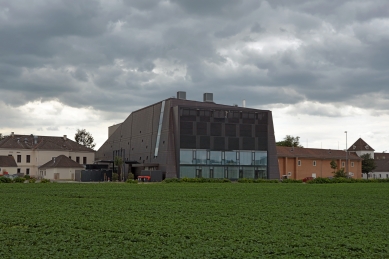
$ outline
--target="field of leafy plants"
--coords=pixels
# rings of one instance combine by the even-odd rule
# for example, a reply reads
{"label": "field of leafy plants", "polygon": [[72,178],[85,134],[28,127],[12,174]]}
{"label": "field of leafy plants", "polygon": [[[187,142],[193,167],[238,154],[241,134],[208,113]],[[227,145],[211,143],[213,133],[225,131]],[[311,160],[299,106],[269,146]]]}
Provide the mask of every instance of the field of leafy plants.
{"label": "field of leafy plants", "polygon": [[389,258],[389,184],[368,183],[364,184],[291,184],[197,183],[127,184],[123,183],[75,184],[50,183],[46,184],[25,183],[21,184],[0,184],[0,258]]}

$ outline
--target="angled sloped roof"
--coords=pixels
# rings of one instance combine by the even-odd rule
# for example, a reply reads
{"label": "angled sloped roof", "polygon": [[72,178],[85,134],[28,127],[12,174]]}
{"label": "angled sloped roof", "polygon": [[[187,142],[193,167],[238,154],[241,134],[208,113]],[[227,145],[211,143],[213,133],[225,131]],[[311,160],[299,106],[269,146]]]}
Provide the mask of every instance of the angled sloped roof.
{"label": "angled sloped roof", "polygon": [[[293,147],[276,146],[277,152],[277,156],[280,157],[297,157],[306,158],[329,159],[346,159],[346,152],[342,150],[317,149],[311,148],[301,148],[297,147],[291,148]],[[349,152],[348,159],[361,160],[362,160],[360,157],[353,152]]]}
{"label": "angled sloped roof", "polygon": [[0,167],[17,167],[17,164],[13,156],[0,156]]}
{"label": "angled sloped roof", "polygon": [[64,155],[61,155],[51,160],[45,164],[39,167],[39,169],[56,168],[84,168],[84,166],[83,166]]}
{"label": "angled sloped roof", "polygon": [[353,145],[352,144],[348,150],[348,151],[352,151],[356,152],[357,151],[373,151],[375,150],[362,139],[360,137]]}
{"label": "angled sloped roof", "polygon": [[57,150],[76,151],[95,152],[94,150],[86,147],[70,139],[62,137],[41,136],[25,135],[15,135],[13,136],[9,136],[4,139],[0,141],[0,148],[15,149],[21,149],[44,150]]}

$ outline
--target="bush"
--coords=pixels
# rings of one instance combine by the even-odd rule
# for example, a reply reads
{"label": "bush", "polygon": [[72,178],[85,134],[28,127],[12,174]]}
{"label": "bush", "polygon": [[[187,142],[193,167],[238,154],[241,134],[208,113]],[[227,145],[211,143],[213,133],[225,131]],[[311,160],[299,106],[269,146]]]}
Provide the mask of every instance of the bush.
{"label": "bush", "polygon": [[30,175],[26,175],[23,177],[27,180],[28,180],[32,177]]}
{"label": "bush", "polygon": [[302,183],[303,181],[302,180],[288,179],[284,179],[280,182],[283,183]]}
{"label": "bush", "polygon": [[138,184],[138,181],[133,179],[128,179],[127,178],[126,183],[134,184]]}
{"label": "bush", "polygon": [[306,182],[308,183],[311,184],[324,184],[333,183],[332,180],[332,179],[327,178],[323,178],[319,177],[312,180]]}
{"label": "bush", "polygon": [[117,173],[113,173],[112,176],[112,181],[118,181],[118,174]]}
{"label": "bush", "polygon": [[32,177],[29,179],[28,178],[28,182],[31,183],[35,183],[36,182],[36,178]]}
{"label": "bush", "polygon": [[166,178],[166,179],[162,181],[165,183],[179,183],[182,181],[180,179],[176,178]]}
{"label": "bush", "polygon": [[26,180],[26,178],[21,177],[17,177],[13,180],[15,184],[16,183],[24,183]]}
{"label": "bush", "polygon": [[50,180],[48,179],[42,178],[40,182],[43,183],[50,183]]}
{"label": "bush", "polygon": [[0,177],[0,183],[12,183],[13,182],[12,179],[11,179],[7,177]]}

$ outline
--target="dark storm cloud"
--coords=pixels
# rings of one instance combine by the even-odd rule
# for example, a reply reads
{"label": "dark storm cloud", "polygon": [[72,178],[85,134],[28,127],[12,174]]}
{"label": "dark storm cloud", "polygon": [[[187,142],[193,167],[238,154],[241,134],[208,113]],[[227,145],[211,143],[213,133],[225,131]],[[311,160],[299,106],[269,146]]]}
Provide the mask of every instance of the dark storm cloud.
{"label": "dark storm cloud", "polygon": [[[168,1],[148,0],[118,1],[49,1],[45,0],[29,1],[0,1],[0,89],[3,101],[8,105],[18,106],[34,100],[56,100],[74,107],[91,107],[105,111],[130,111],[175,95],[178,90],[189,91],[188,99],[201,100],[203,92],[214,92],[216,101],[227,104],[240,103],[245,98],[251,106],[281,103],[294,104],[308,100],[324,104],[350,103],[354,106],[387,109],[389,62],[389,10],[387,1],[364,1],[360,0],[340,1],[276,0],[272,1],[236,0],[172,0]],[[380,101],[372,101],[367,105],[356,100],[371,93],[379,93]]]}

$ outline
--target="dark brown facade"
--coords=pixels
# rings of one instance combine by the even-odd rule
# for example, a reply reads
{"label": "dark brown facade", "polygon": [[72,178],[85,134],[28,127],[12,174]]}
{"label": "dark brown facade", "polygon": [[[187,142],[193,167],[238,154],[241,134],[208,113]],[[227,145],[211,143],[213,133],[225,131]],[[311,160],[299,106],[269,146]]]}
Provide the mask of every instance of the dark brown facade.
{"label": "dark brown facade", "polygon": [[[175,98],[170,98],[134,112],[121,124],[96,153],[96,160],[111,161],[117,156],[121,156],[126,164],[125,171],[139,175],[142,170],[157,170],[163,172],[167,178],[198,177],[229,178],[234,179],[246,176],[255,178],[260,177],[275,179],[279,179],[279,174],[272,117],[271,111],[261,110],[216,104],[212,102],[204,102],[192,101]],[[183,159],[184,154],[189,155],[187,160]],[[261,160],[255,157],[261,155]],[[215,173],[222,170],[222,174]]]}

